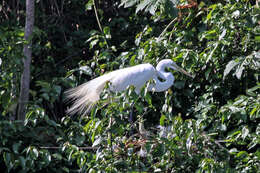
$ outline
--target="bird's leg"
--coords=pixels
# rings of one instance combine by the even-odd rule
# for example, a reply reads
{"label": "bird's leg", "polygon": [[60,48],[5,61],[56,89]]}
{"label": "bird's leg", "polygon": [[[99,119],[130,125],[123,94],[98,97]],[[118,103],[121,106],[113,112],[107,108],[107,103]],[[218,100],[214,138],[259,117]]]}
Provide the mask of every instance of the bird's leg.
{"label": "bird's leg", "polygon": [[112,116],[109,117],[108,131],[108,143],[111,147],[112,141],[112,136],[111,132],[112,120]]}
{"label": "bird's leg", "polygon": [[133,112],[134,102],[132,102],[130,106],[131,108],[130,116],[129,117],[129,121],[131,124],[132,126],[133,122]]}
{"label": "bird's leg", "polygon": [[[112,150],[112,133],[111,135],[112,131],[112,126],[113,120],[111,115],[107,115],[109,116],[108,131],[108,144],[111,148],[111,152]],[[111,103],[112,101],[112,97],[108,96],[108,99]]]}
{"label": "bird's leg", "polygon": [[130,128],[131,126],[130,135],[134,134],[133,133],[133,128],[132,130],[133,124],[133,112],[134,106],[134,102],[132,102],[130,106],[131,108],[129,119],[130,125],[131,123]]}
{"label": "bird's leg", "polygon": [[150,136],[149,131],[146,130],[144,126],[144,120],[142,115],[140,115],[138,116],[139,124],[139,129],[138,127],[139,134],[142,139],[148,139],[149,134]]}
{"label": "bird's leg", "polygon": [[108,127],[108,136],[107,140],[108,146],[110,149],[110,151],[113,158],[114,153],[113,155],[114,148],[113,150],[113,145],[112,130],[113,118],[110,114],[109,116],[109,120],[108,124],[109,122]]}

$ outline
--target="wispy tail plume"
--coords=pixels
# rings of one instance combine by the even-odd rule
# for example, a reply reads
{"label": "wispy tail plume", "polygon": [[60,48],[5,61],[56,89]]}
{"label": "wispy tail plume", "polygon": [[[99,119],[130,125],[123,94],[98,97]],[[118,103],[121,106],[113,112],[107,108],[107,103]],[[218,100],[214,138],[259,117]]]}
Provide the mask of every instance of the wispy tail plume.
{"label": "wispy tail plume", "polygon": [[67,111],[68,114],[71,115],[78,113],[81,115],[87,115],[87,114],[96,102],[100,99],[100,95],[103,90],[106,83],[107,82],[113,77],[112,73],[108,73],[108,74],[101,76],[81,85],[77,87],[70,89],[67,91],[65,93],[67,100],[74,102],[73,104]]}

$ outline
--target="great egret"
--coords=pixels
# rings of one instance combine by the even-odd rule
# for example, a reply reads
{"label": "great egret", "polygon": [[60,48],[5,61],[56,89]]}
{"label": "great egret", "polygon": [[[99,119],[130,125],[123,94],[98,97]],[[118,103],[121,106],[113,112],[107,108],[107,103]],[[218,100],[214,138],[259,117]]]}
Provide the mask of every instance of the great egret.
{"label": "great egret", "polygon": [[[181,68],[177,66],[175,62],[170,59],[165,59],[160,61],[156,67],[156,69],[150,64],[142,64],[131,67],[126,68],[117,70],[106,74],[94,79],[87,82],[79,86],[66,91],[67,98],[72,100],[74,102],[71,108],[69,108],[67,112],[71,115],[77,113],[81,114],[86,115],[94,104],[99,100],[100,95],[104,88],[106,82],[111,82],[110,90],[116,92],[125,90],[129,86],[135,86],[135,92],[139,93],[141,89],[145,84],[148,81],[152,79],[154,80],[155,84],[151,84],[147,87],[149,91],[161,92],[166,90],[173,85],[174,81],[174,77],[171,72],[166,72],[164,68],[170,68],[177,71],[181,72],[191,77],[191,75]],[[165,81],[160,81],[159,78],[160,78]]]}

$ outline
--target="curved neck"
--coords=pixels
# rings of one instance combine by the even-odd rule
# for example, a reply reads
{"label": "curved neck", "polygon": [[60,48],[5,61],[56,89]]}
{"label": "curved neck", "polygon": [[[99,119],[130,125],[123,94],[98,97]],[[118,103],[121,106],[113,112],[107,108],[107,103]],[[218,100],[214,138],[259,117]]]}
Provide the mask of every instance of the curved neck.
{"label": "curved neck", "polygon": [[[159,63],[156,68],[157,74],[153,79],[154,79],[155,83],[156,84],[151,84],[148,89],[148,90],[158,92],[164,91],[171,87],[173,84],[174,80],[174,76],[169,72],[165,72],[165,67],[164,65],[160,65],[160,63]],[[159,78],[163,79],[165,81],[160,81]]]}

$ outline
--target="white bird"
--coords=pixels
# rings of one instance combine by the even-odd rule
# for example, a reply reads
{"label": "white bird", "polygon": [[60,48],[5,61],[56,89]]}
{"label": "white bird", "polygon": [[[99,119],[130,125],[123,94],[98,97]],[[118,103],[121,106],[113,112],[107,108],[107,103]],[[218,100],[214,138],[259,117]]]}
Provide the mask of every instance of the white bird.
{"label": "white bird", "polygon": [[[181,72],[191,77],[191,75],[181,68],[177,66],[175,62],[170,59],[164,59],[158,63],[155,69],[151,64],[142,64],[131,67],[126,68],[117,70],[106,74],[99,77],[91,80],[77,87],[70,89],[65,93],[68,99],[74,101],[73,105],[69,108],[67,112],[71,115],[77,113],[81,114],[86,115],[94,104],[99,100],[101,92],[102,92],[107,82],[111,82],[110,90],[115,92],[119,92],[125,90],[129,86],[135,86],[135,92],[139,93],[141,89],[146,83],[148,81],[152,79],[154,80],[154,84],[150,84],[148,87],[149,91],[161,92],[166,90],[173,85],[174,81],[174,77],[171,72],[166,72],[164,68],[170,68],[177,71]],[[160,78],[165,81],[160,81],[159,78]]]}

